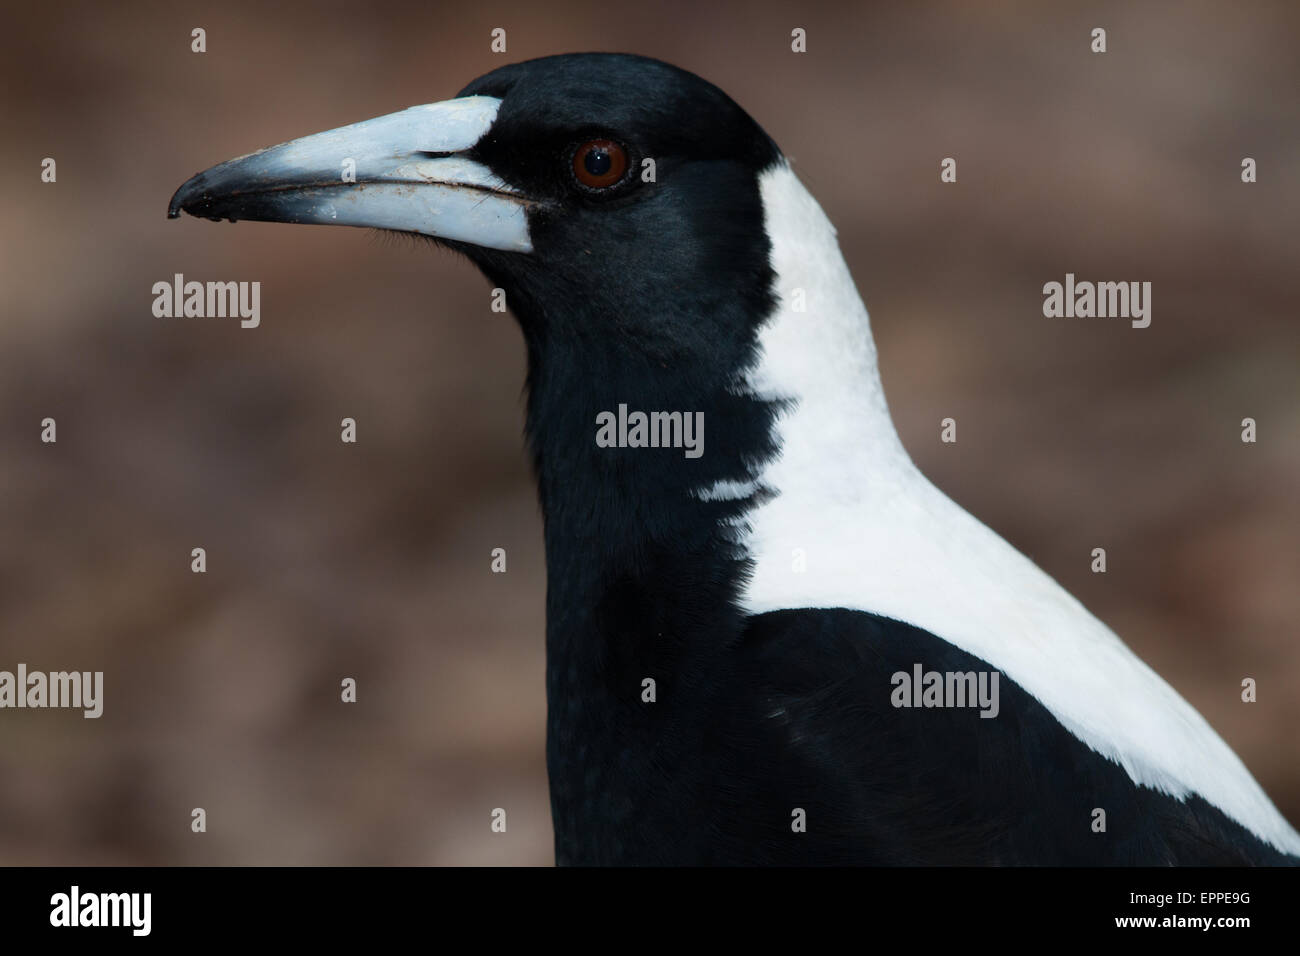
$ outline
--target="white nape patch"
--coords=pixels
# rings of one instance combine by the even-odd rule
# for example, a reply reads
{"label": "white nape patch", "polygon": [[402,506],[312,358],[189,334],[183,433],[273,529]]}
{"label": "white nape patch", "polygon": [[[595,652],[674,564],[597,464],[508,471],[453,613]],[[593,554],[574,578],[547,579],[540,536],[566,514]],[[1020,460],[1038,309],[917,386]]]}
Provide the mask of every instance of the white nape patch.
{"label": "white nape patch", "polygon": [[[1300,835],[1286,822],[1238,758],[1197,712],[1053,579],[935,488],[912,463],[890,421],[867,315],[838,247],[832,223],[785,163],[762,175],[761,190],[781,306],[760,333],[760,361],[750,375],[750,388],[762,398],[795,400],[776,425],[780,455],[757,477],[774,494],[746,515],[749,530],[741,536],[757,565],[741,599],[751,614],[790,608],[846,608],[871,612],[925,629],[993,665],[1041,701],[1067,729],[1098,753],[1119,763],[1135,782],[1183,799],[1195,792],[1274,847],[1300,854]],[[796,548],[806,553],[806,570],[795,572],[790,559]],[[793,311],[794,290],[802,290],[806,311]]]}

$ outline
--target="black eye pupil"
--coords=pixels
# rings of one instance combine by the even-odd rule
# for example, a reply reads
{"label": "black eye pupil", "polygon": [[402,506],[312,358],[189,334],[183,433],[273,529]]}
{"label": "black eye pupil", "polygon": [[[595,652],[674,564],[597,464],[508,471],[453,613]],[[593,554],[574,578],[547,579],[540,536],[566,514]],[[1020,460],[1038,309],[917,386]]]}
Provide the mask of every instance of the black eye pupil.
{"label": "black eye pupil", "polygon": [[606,175],[612,168],[613,160],[608,151],[602,148],[596,147],[588,151],[583,160],[584,169],[593,177],[600,177]]}

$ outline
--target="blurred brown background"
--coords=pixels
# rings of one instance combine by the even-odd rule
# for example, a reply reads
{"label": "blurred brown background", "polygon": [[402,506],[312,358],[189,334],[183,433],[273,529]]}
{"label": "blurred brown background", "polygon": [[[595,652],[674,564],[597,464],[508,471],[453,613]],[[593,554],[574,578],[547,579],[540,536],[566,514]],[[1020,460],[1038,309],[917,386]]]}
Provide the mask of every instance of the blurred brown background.
{"label": "blurred brown background", "polygon": [[[507,61],[594,48],[651,54],[697,72],[726,89],[774,135],[832,218],[872,315],[886,384],[903,441],[935,482],[1071,589],[1209,718],[1291,819],[1300,822],[1300,512],[1300,287],[1296,269],[1300,215],[1300,8],[1293,4],[828,4],[393,3],[383,5],[15,4],[5,15],[0,253],[0,668],[105,670],[105,716],[63,711],[0,711],[0,862],[51,864],[550,863],[552,851],[544,762],[543,571],[540,522],[521,440],[522,343],[511,320],[488,311],[487,285],[467,263],[418,242],[386,241],[361,231],[164,219],[169,194],[194,171],[262,146],[451,95],[470,79]],[[1153,281],[1153,324],[1043,318],[1041,285],[1070,271],[1082,278]],[[151,285],[178,272],[197,280],[261,280],[263,321],[153,318]],[[341,417],[359,420],[359,445],[339,443]],[[959,420],[958,445],[938,442],[942,417]],[[1089,573],[1089,551],[1108,548],[1109,574]],[[359,703],[338,702],[343,676],[359,679]],[[939,161],[958,158],[958,184],[940,185]],[[1241,677],[1259,680],[1259,703],[1239,702]],[[508,54],[489,53],[491,28],[508,29]],[[491,548],[508,549],[508,574],[489,573]],[[1107,28],[1109,53],[1089,52],[1092,27]],[[1239,442],[1244,416],[1259,421],[1259,444]],[[58,444],[38,441],[43,417],[58,419]],[[1243,156],[1258,160],[1259,183],[1240,183]],[[194,546],[208,549],[208,574],[188,570]],[[808,53],[788,52],[793,27],[808,30]],[[190,833],[190,809],[208,810],[208,833]],[[508,833],[489,832],[492,808],[508,809]],[[57,158],[58,183],[38,181],[44,156]],[[189,52],[194,26],[206,28],[208,53]]]}

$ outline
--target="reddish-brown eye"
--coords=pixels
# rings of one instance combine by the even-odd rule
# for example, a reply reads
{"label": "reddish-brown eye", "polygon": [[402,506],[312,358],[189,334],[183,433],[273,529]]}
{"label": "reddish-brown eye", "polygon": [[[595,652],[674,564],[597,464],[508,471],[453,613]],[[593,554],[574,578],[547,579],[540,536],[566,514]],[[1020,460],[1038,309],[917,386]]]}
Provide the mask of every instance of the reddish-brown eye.
{"label": "reddish-brown eye", "polygon": [[612,140],[596,139],[585,143],[578,147],[574,154],[572,163],[574,174],[580,184],[594,189],[604,189],[619,182],[626,171],[628,163],[626,152],[622,146]]}

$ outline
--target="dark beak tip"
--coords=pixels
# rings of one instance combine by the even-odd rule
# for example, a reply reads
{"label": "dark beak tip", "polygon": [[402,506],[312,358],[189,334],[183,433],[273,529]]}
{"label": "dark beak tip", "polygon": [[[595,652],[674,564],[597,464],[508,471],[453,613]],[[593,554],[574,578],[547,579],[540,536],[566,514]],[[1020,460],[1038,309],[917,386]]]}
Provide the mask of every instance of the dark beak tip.
{"label": "dark beak tip", "polygon": [[178,219],[183,211],[188,211],[188,207],[192,204],[194,196],[188,194],[187,188],[188,184],[185,184],[174,193],[169,202],[167,212],[167,218],[172,219]]}
{"label": "dark beak tip", "polygon": [[207,183],[207,172],[202,172],[189,178],[176,190],[169,202],[167,213],[169,219],[179,218],[182,212],[187,212],[193,215],[197,215],[194,211],[204,198],[204,188]]}

